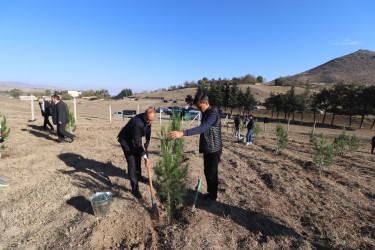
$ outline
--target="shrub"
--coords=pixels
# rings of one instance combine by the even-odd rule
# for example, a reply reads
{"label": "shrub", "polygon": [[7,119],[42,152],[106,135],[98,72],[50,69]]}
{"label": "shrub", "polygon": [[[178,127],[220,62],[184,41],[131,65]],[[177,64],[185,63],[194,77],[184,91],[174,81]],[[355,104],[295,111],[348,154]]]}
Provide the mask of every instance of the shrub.
{"label": "shrub", "polygon": [[360,145],[359,146],[359,141],[356,135],[354,133],[353,135],[349,141],[349,149],[350,151],[354,151],[358,150],[358,149]]}
{"label": "shrub", "polygon": [[351,138],[347,135],[345,129],[334,141],[334,145],[335,153],[339,155],[344,155],[346,154],[348,150],[353,151],[354,151],[358,150],[359,146],[359,141],[356,135],[354,134]]}
{"label": "shrub", "polygon": [[[162,156],[155,166],[156,182],[158,191],[158,195],[161,199],[167,211],[168,217],[168,222],[170,222],[172,218],[177,205],[183,202],[183,199],[186,194],[186,190],[184,184],[188,169],[188,163],[183,167],[181,166],[182,160],[184,142],[182,137],[175,140],[167,140],[167,133],[165,127],[163,126],[160,134],[158,135],[161,139],[161,150]],[[180,130],[180,120],[179,115],[175,115],[173,114],[168,127],[168,132]]]}
{"label": "shrub", "polygon": [[24,94],[22,93],[24,92],[20,89],[12,89],[10,92],[10,96],[11,96],[15,99],[20,99],[20,95]]}

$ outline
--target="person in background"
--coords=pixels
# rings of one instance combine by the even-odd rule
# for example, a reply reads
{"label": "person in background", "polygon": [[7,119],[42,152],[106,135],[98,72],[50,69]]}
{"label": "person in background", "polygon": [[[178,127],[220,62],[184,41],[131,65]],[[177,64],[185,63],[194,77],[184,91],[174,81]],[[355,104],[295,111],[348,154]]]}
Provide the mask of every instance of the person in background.
{"label": "person in background", "polygon": [[131,192],[134,197],[138,198],[142,198],[142,194],[140,192],[138,183],[139,181],[147,183],[148,179],[141,175],[141,161],[143,157],[146,167],[150,166],[150,162],[142,145],[142,137],[146,135],[146,142],[144,146],[147,150],[151,136],[151,125],[154,119],[156,114],[154,109],[150,108],[143,113],[137,115],[130,119],[126,125],[122,128],[117,137],[126,159],[128,167],[128,173],[131,185],[132,190]]}
{"label": "person in background", "polygon": [[204,172],[207,184],[207,194],[203,196],[207,206],[212,204],[217,200],[218,184],[218,167],[222,151],[221,119],[221,118],[217,111],[210,106],[208,96],[202,92],[194,101],[195,105],[197,106],[198,110],[202,112],[202,122],[200,126],[190,129],[182,131],[175,131],[169,132],[167,136],[170,140],[179,138],[183,136],[190,136],[200,134],[199,147],[199,152],[203,153],[204,163]]}
{"label": "person in background", "polygon": [[50,110],[51,104],[49,102],[42,99],[39,99],[39,104],[41,111],[43,118],[44,116],[43,130],[47,130],[47,125],[49,126],[51,130],[55,130],[54,129],[52,125],[49,120],[49,116],[51,116],[51,114]]}
{"label": "person in background", "polygon": [[76,138],[76,136],[66,131],[66,126],[69,121],[67,113],[66,104],[62,101],[58,99],[60,98],[56,95],[52,95],[52,100],[55,106],[54,109],[54,116],[53,121],[55,121],[57,126],[57,133],[59,140],[60,143],[66,143],[65,138],[65,136],[71,139],[71,144]]}
{"label": "person in background", "polygon": [[253,116],[251,114],[249,117],[249,121],[247,125],[248,133],[247,131],[246,138],[247,140],[246,145],[252,144],[252,134],[254,126]]}
{"label": "person in background", "polygon": [[234,118],[235,132],[234,137],[240,139],[241,139],[240,130],[240,116],[238,113],[235,119]]}

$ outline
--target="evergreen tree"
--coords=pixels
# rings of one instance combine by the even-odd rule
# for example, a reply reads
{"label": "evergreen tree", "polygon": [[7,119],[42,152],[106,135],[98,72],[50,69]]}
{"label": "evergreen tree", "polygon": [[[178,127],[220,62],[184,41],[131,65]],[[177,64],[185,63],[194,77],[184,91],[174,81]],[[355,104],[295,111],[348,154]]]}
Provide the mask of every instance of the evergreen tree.
{"label": "evergreen tree", "polygon": [[6,116],[0,113],[0,118],[2,118],[0,129],[0,141],[1,145],[0,150],[0,157],[1,159],[1,154],[2,150],[6,149],[8,147],[3,144],[2,144],[9,135],[10,134],[10,130],[7,126]]}
{"label": "evergreen tree", "polygon": [[349,141],[348,146],[349,146],[349,150],[351,151],[355,151],[358,150],[359,146],[360,146],[359,141],[356,135],[354,133],[353,135]]}
{"label": "evergreen tree", "polygon": [[315,151],[314,162],[318,164],[318,171],[319,175],[321,174],[321,170],[323,166],[323,165],[328,166],[332,165],[333,163],[332,154],[334,149],[333,144],[327,144],[329,143],[325,140],[323,132],[322,134],[321,132],[320,140],[316,139],[313,146]]}
{"label": "evergreen tree", "polygon": [[167,140],[167,133],[172,131],[180,131],[180,119],[179,115],[176,116],[173,112],[172,118],[169,123],[168,132],[163,125],[160,136],[161,140],[161,148],[162,158],[157,163],[154,169],[156,176],[156,182],[158,190],[158,194],[161,198],[164,205],[167,211],[168,217],[168,221],[170,222],[172,218],[177,204],[183,203],[183,199],[186,194],[186,190],[184,186],[184,182],[188,169],[188,163],[183,167],[181,166],[182,160],[184,142],[183,144],[183,137],[175,140]]}
{"label": "evergreen tree", "polygon": [[229,108],[230,93],[231,95],[230,88],[230,87],[228,83],[225,83],[224,86],[224,96],[223,105],[225,109],[225,113],[227,108],[228,106]]}
{"label": "evergreen tree", "polygon": [[344,129],[342,133],[337,137],[334,139],[334,143],[333,143],[335,151],[336,154],[340,155],[344,155],[346,152],[346,148],[348,145],[349,141],[349,137],[350,136],[346,135],[346,130]]}
{"label": "evergreen tree", "polygon": [[259,123],[257,119],[256,119],[254,124],[254,128],[252,134],[253,132],[252,137],[252,139],[254,143],[259,139],[259,134],[261,130],[260,124]]}
{"label": "evergreen tree", "polygon": [[244,109],[249,113],[253,108],[256,103],[256,101],[253,95],[252,95],[250,87],[247,87],[246,91],[243,97],[244,103]]}
{"label": "evergreen tree", "polygon": [[234,83],[231,88],[230,94],[229,105],[230,109],[231,107],[231,115],[233,111],[233,109],[238,107],[239,99],[238,100],[240,90],[237,83]]}
{"label": "evergreen tree", "polygon": [[191,95],[187,95],[185,99],[185,102],[190,106],[192,106],[194,101],[194,99]]}
{"label": "evergreen tree", "polygon": [[277,143],[276,152],[277,156],[279,153],[279,149],[281,148],[285,148],[288,144],[288,136],[286,131],[285,130],[284,126],[279,122],[276,128]]}
{"label": "evergreen tree", "polygon": [[76,127],[74,115],[71,111],[70,113],[70,110],[68,106],[66,106],[67,114],[68,116],[69,124],[66,125],[69,126],[70,131],[73,131],[73,133],[76,129]]}

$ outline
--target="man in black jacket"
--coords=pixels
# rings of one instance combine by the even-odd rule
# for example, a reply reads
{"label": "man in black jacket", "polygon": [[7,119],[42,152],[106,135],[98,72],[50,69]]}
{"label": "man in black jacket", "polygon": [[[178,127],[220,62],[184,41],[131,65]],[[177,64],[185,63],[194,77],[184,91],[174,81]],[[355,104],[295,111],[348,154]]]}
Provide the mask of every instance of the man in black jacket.
{"label": "man in black jacket", "polygon": [[198,110],[202,112],[202,122],[200,126],[190,129],[182,131],[173,131],[168,134],[168,139],[175,139],[184,136],[188,136],[200,134],[199,147],[199,152],[203,153],[204,161],[204,172],[207,184],[207,194],[203,198],[207,201],[208,205],[212,204],[217,199],[218,185],[218,166],[222,152],[221,120],[221,118],[217,111],[212,108],[209,104],[209,100],[207,94],[202,94],[193,102],[197,105]]}
{"label": "man in black jacket", "polygon": [[125,156],[128,166],[128,172],[131,184],[132,190],[132,194],[137,198],[142,198],[139,188],[138,181],[145,182],[149,180],[141,175],[141,161],[144,157],[146,167],[150,165],[150,162],[148,158],[142,145],[142,137],[146,135],[146,142],[143,146],[147,149],[150,140],[151,134],[151,125],[154,119],[156,114],[154,110],[150,108],[143,113],[137,115],[129,120],[128,122],[120,132],[117,137]]}
{"label": "man in black jacket", "polygon": [[52,99],[52,100],[55,106],[54,107],[54,113],[53,111],[54,116],[53,121],[55,121],[57,126],[57,133],[59,140],[60,143],[65,143],[65,136],[71,139],[71,143],[75,140],[76,136],[66,131],[66,127],[69,121],[67,112],[66,105],[63,101],[59,100],[58,96],[54,95],[53,94]]}
{"label": "man in black jacket", "polygon": [[372,139],[372,147],[371,154],[375,153],[374,152],[375,146],[375,136],[373,136]]}
{"label": "man in black jacket", "polygon": [[49,120],[49,116],[51,116],[50,107],[51,109],[51,104],[49,102],[42,99],[39,100],[39,104],[41,111],[43,118],[44,116],[43,130],[45,130],[47,129],[47,125],[49,126],[52,131],[53,129],[53,127]]}

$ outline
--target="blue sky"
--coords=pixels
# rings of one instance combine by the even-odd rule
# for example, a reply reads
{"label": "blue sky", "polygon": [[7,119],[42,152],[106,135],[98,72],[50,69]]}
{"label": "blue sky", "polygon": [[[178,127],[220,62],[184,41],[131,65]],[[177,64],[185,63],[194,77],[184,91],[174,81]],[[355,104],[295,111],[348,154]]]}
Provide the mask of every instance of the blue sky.
{"label": "blue sky", "polygon": [[138,0],[129,1],[101,0],[53,0],[44,1],[32,0],[0,0],[0,81],[15,81],[54,86],[66,89],[107,89],[114,95],[124,88],[130,88],[135,91],[152,90],[182,84],[186,81],[198,80],[204,77],[211,79],[239,77],[248,74],[261,75],[269,81],[281,76],[297,74],[322,64],[332,59],[363,49],[375,51],[375,0],[293,0],[259,0],[255,1],[217,0],[173,0],[169,1],[157,0],[150,1]]}

